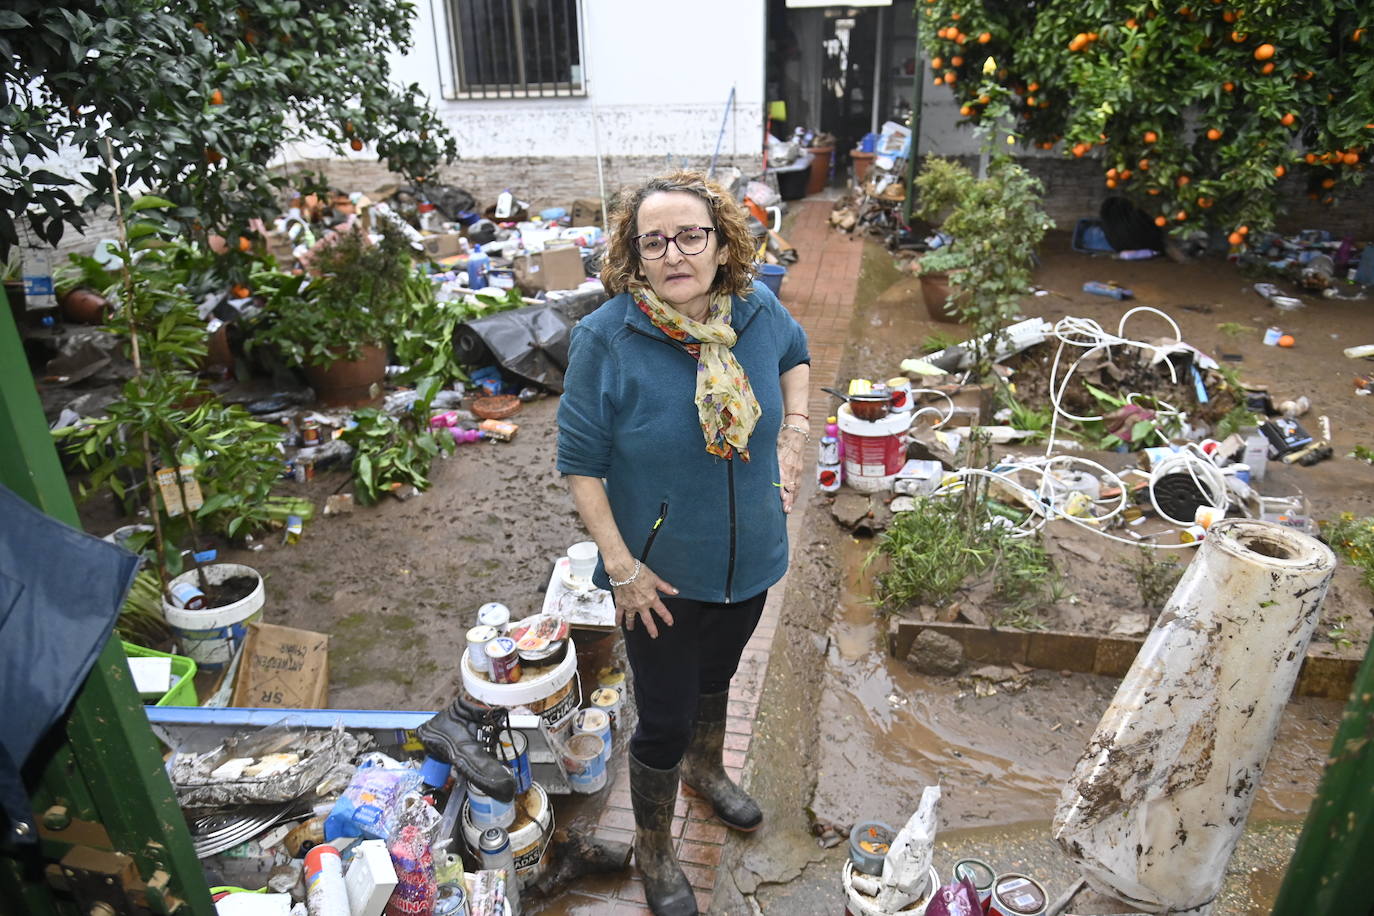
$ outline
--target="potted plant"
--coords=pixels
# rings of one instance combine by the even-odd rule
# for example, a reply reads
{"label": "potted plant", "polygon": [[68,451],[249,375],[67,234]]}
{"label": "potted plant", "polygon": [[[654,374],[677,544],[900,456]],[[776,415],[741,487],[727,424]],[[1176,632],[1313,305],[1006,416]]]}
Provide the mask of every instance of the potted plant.
{"label": "potted plant", "polygon": [[[975,338],[997,333],[1020,314],[1019,300],[1027,292],[1039,243],[1052,223],[1041,208],[1041,183],[1007,156],[993,158],[986,178],[978,179],[960,164],[928,155],[916,182],[919,198],[918,216],[937,224],[953,241],[921,259],[919,270],[928,309],[936,320],[954,319],[970,325]],[[940,302],[939,287],[942,282],[953,292]]]}
{"label": "potted plant", "polygon": [[67,263],[56,268],[53,275],[54,287],[63,316],[68,321],[81,324],[102,324],[110,304],[105,291],[116,284],[117,276],[96,258],[87,255],[71,254]]}
{"label": "potted plant", "polygon": [[319,245],[309,253],[309,276],[293,282],[288,275],[276,275],[252,335],[251,345],[272,344],[288,361],[302,368],[322,404],[329,406],[356,406],[379,403],[386,362],[386,347],[405,325],[413,264],[411,244],[399,228],[382,221],[380,239],[374,242],[359,226],[344,230]]}
{"label": "potted plant", "polygon": [[[145,508],[152,522],[152,535],[133,535],[125,546],[149,555],[163,593],[164,609],[208,614],[211,625],[189,627],[185,621],[170,621],[184,633],[230,629],[229,615],[251,616],[262,608],[262,578],[250,568],[237,566],[227,574],[211,565],[183,573],[182,546],[200,552],[207,532],[233,536],[262,528],[279,514],[270,489],[280,475],[279,429],[251,418],[241,407],[227,406],[200,384],[195,367],[206,351],[205,329],[186,287],[184,264],[196,254],[186,244],[157,240],[155,222],[138,220],[129,227],[128,235],[140,242],[120,245],[119,281],[111,291],[117,305],[104,327],[127,340],[135,373],[103,415],[56,432],[61,444],[89,474],[79,489],[84,498],[99,490],[112,494],[129,511]],[[225,661],[224,637],[198,648],[215,650],[218,656],[190,655],[212,667]],[[245,578],[247,595],[221,594],[225,579]],[[188,609],[185,591],[172,592],[182,581],[203,593]],[[143,211],[167,205],[167,201],[145,196],[134,207]]]}

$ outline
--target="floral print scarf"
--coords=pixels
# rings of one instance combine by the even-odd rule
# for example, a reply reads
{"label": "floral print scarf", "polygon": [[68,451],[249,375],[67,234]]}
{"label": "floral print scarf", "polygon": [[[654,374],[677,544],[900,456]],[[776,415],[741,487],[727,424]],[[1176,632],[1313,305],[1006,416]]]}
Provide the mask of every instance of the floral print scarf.
{"label": "floral print scarf", "polygon": [[706,321],[700,322],[690,319],[662,300],[650,288],[637,288],[632,293],[636,304],[660,330],[673,339],[684,342],[690,337],[700,343],[685,343],[688,350],[698,361],[695,398],[707,452],[728,460],[736,449],[743,460],[749,461],[748,442],[762,412],[746,374],[731,351],[738,337],[731,326],[732,299],[727,293],[712,296]]}

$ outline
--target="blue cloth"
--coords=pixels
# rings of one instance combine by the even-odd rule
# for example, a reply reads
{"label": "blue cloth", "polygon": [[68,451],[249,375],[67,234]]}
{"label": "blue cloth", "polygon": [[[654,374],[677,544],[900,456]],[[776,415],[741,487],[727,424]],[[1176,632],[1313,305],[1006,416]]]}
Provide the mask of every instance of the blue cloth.
{"label": "blue cloth", "polygon": [[130,552],[75,529],[39,511],[0,484],[0,711],[0,802],[9,821],[4,837],[15,842],[36,842],[37,834],[20,770],[40,738],[64,715],[108,639],[138,567],[138,558]]}
{"label": "blue cloth", "polygon": [[[770,290],[757,281],[748,298],[734,297],[731,320],[739,338],[732,352],[747,374],[762,413],[749,442],[750,461],[721,459],[708,453],[694,400],[697,362],[682,345],[659,330],[626,293],[613,297],[573,329],[565,387],[558,411],[559,432],[557,466],[562,474],[603,478],[616,524],[629,549],[686,598],[709,602],[735,602],[759,594],[781,578],[787,566],[786,517],[781,508],[776,441],[784,416],[779,376],[809,359],[805,332]],[[667,513],[652,542],[651,555],[643,556],[650,534],[666,503]],[[598,587],[610,587],[600,560],[593,578]]]}

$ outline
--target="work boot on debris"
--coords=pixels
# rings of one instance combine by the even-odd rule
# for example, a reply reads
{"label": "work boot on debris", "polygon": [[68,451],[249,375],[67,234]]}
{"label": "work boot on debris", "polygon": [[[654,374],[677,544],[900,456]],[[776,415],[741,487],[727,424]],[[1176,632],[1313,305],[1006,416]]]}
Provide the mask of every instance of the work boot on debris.
{"label": "work boot on debris", "polygon": [[549,858],[553,865],[535,882],[534,889],[544,897],[551,897],[573,881],[587,874],[612,873],[621,872],[629,867],[632,850],[631,845],[615,841],[599,839],[582,830],[561,828],[554,833]]}
{"label": "work boot on debris", "polygon": [[757,803],[742,789],[730,780],[723,767],[723,748],[729,691],[700,696],[692,740],[680,765],[682,784],[712,802],[716,816],[729,827],[746,832],[755,830],[761,825],[763,815]]}
{"label": "work boot on debris", "polygon": [[678,767],[662,771],[640,763],[631,753],[628,757],[632,804],[636,828],[634,844],[635,860],[644,878],[646,899],[655,916],[697,916],[698,911],[693,891],[674,854],[671,828],[678,787]]}
{"label": "work boot on debris", "polygon": [[470,726],[482,724],[482,720],[470,706],[457,699],[447,709],[435,715],[418,728],[416,734],[428,753],[437,759],[452,764],[462,776],[484,793],[501,802],[509,802],[514,798],[516,786],[514,774],[494,757],[471,733]]}

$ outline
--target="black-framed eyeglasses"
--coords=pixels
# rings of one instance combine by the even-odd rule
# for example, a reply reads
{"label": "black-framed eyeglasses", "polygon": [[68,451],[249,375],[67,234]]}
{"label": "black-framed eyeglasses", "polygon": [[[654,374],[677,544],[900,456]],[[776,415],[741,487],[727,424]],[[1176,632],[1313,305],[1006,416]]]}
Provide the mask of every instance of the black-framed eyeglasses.
{"label": "black-framed eyeglasses", "polygon": [[717,230],[709,227],[689,227],[681,230],[670,238],[656,232],[635,236],[632,241],[636,251],[644,260],[655,260],[666,256],[669,242],[675,244],[683,255],[694,255],[703,252],[708,246],[710,233]]}

